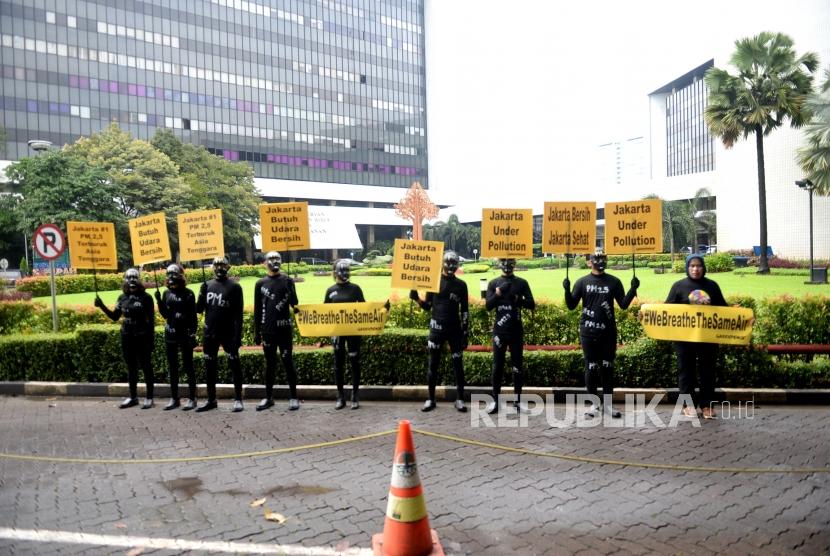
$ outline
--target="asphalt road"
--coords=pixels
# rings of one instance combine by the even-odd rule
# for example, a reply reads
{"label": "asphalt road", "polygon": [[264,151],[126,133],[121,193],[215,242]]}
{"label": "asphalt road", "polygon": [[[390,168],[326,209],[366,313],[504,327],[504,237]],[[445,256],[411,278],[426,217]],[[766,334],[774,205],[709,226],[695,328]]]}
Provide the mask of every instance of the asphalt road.
{"label": "asphalt road", "polygon": [[[116,408],[117,400],[2,397],[0,401],[0,554],[200,554],[214,552],[307,554],[366,553],[374,533],[382,532],[395,438],[394,431],[400,418],[412,420],[417,459],[431,522],[448,554],[644,554],[648,553],[817,554],[830,551],[830,408],[766,406],[738,415],[733,407],[729,418],[659,428],[648,418],[628,427],[551,426],[543,415],[529,416],[527,426],[486,427],[475,413],[459,414],[446,402],[429,414],[420,413],[420,403],[365,402],[359,411],[335,411],[331,402],[305,402],[299,412],[287,412],[284,400],[268,412],[257,413],[250,402],[243,413],[233,415],[224,401],[218,411],[202,414]],[[673,406],[659,406],[656,414],[667,424]],[[265,520],[265,509],[284,518],[284,522]],[[266,498],[262,506],[251,508],[251,501]],[[513,415],[502,424],[519,424]]]}

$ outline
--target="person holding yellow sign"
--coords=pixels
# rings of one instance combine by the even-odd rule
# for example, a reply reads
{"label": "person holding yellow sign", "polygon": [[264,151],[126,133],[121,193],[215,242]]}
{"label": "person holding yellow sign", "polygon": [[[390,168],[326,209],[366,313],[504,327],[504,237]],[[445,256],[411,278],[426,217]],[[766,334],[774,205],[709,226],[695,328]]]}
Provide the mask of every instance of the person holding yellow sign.
{"label": "person holding yellow sign", "polygon": [[[334,336],[332,340],[334,351],[334,366],[335,382],[338,393],[335,408],[339,410],[345,407],[344,381],[346,353],[348,344],[348,356],[352,373],[352,392],[351,409],[355,410],[360,407],[358,393],[360,381],[360,358],[361,336]],[[348,261],[342,259],[335,262],[333,272],[336,283],[325,291],[324,303],[335,303],[366,302],[361,287],[350,282],[350,265]]]}
{"label": "person holding yellow sign", "polygon": [[[674,341],[678,364],[678,394],[690,396],[702,410],[703,419],[715,419],[715,413],[711,405],[714,395],[714,376],[717,353],[717,343]],[[686,278],[673,283],[665,303],[670,304],[680,304],[728,306],[719,286],[716,282],[705,277],[706,270],[703,255],[692,254],[686,258]],[[700,374],[700,395],[696,400],[695,393],[696,377]],[[696,409],[687,407],[684,402],[684,415],[693,416]]]}
{"label": "person holding yellow sign", "polygon": [[488,311],[495,310],[493,330],[493,362],[491,379],[493,400],[486,408],[488,414],[498,413],[500,404],[499,400],[508,346],[511,354],[516,410],[521,410],[520,400],[523,383],[523,344],[524,340],[521,313],[522,308],[533,310],[536,305],[528,282],[514,275],[516,260],[512,258],[498,259],[503,274],[489,282],[484,305]]}
{"label": "person holding yellow sign", "polygon": [[468,289],[466,283],[455,276],[460,261],[458,255],[453,251],[446,251],[443,255],[441,280],[438,293],[427,292],[425,300],[421,300],[416,290],[410,290],[410,298],[418,303],[422,310],[433,312],[429,325],[429,334],[427,345],[429,354],[428,367],[428,398],[421,411],[428,412],[436,408],[435,394],[442,346],[446,341],[450,347],[453,371],[455,376],[457,392],[455,407],[459,412],[467,412],[464,400],[465,381],[463,367],[463,353],[468,343],[469,309]]}
{"label": "person holding yellow sign", "polygon": [[220,345],[224,349],[233,378],[235,396],[232,412],[243,412],[242,395],[242,376],[239,352],[241,341],[243,314],[243,290],[237,282],[230,280],[228,274],[230,267],[227,257],[222,256],[213,258],[214,279],[202,284],[196,306],[197,313],[205,313],[204,324],[203,349],[208,400],[196,409],[198,413],[218,408],[216,397],[217,365],[218,352]]}
{"label": "person holding yellow sign", "polygon": [[[603,391],[603,401],[602,406],[612,418],[621,418],[621,413],[612,408],[613,386],[613,375],[617,346],[617,330],[614,309],[614,301],[624,311],[636,296],[639,281],[636,276],[632,278],[630,290],[625,294],[622,283],[618,278],[606,273],[607,256],[599,249],[587,259],[592,272],[577,280],[571,293],[569,278],[563,281],[566,305],[571,311],[582,301],[582,312],[580,317],[579,334],[585,361],[585,376],[586,388],[589,394],[597,396],[597,373],[599,374]],[[593,406],[586,411],[585,416],[591,418],[595,417],[600,408]]]}
{"label": "person holding yellow sign", "polygon": [[256,282],[254,292],[254,341],[257,345],[262,344],[266,365],[265,385],[266,391],[265,398],[255,407],[258,412],[274,406],[273,389],[275,378],[277,349],[279,348],[281,360],[285,371],[289,388],[288,410],[298,410],[300,406],[297,394],[297,381],[292,352],[293,342],[293,324],[290,312],[291,308],[296,312],[298,301],[294,281],[280,272],[282,260],[280,253],[271,250],[265,255],[266,276]]}
{"label": "person holding yellow sign", "polygon": [[119,296],[114,310],[110,310],[96,293],[94,305],[100,309],[113,321],[117,321],[123,317],[121,325],[121,340],[123,356],[128,370],[129,396],[118,406],[123,409],[138,405],[137,389],[138,367],[141,367],[144,374],[146,386],[146,397],[141,409],[149,409],[153,407],[154,379],[151,356],[154,346],[154,306],[152,297],[146,293],[139,271],[133,267],[126,271],[121,295]]}

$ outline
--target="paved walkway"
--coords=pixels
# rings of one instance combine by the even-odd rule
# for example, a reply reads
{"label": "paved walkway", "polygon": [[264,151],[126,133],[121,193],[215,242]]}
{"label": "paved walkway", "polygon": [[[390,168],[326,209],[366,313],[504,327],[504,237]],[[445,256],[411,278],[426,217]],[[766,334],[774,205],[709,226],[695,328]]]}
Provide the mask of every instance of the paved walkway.
{"label": "paved walkway", "polygon": [[[447,554],[643,554],[647,553],[818,554],[830,551],[830,407],[755,407],[753,416],[702,422],[699,428],[683,422],[676,428],[658,428],[650,421],[631,428],[551,426],[542,415],[529,417],[528,427],[472,427],[473,413],[459,414],[446,402],[431,414],[420,413],[418,403],[365,402],[359,411],[335,411],[329,402],[305,402],[299,412],[287,412],[284,401],[268,412],[257,413],[250,402],[242,414],[231,414],[227,403],[208,414],[115,408],[117,400],[1,397],[0,408],[0,554],[125,554],[133,543],[144,548],[143,554],[203,553],[211,549],[267,553],[279,545],[285,553],[366,552],[372,534],[382,531],[394,444],[393,430],[399,419],[411,419],[415,432],[416,453],[432,526],[437,530]],[[263,507],[285,517],[285,523],[264,520]],[[128,464],[124,461],[194,458],[188,461]],[[214,456],[265,451],[269,454],[206,460]],[[658,415],[668,424],[672,406],[659,406]],[[372,437],[335,445],[325,443],[375,433]],[[8,454],[31,455],[46,459],[22,460],[9,458]],[[779,469],[780,473],[741,472],[750,468]],[[265,496],[265,506],[251,509],[251,501]],[[632,466],[623,463],[666,464],[656,468]],[[83,463],[64,462],[53,458],[91,460]],[[323,444],[287,452],[280,449]]]}

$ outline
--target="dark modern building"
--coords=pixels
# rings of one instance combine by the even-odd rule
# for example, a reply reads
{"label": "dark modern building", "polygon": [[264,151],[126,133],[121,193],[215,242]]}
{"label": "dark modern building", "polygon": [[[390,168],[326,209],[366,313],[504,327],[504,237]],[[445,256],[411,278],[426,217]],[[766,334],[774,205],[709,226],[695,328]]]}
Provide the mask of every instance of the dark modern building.
{"label": "dark modern building", "polygon": [[[58,146],[102,129],[115,120],[135,137],[148,139],[160,128],[170,128],[186,142],[200,144],[229,160],[251,163],[260,189],[267,200],[308,200],[313,204],[389,208],[415,180],[429,187],[427,143],[424,20],[424,0],[183,0],[171,3],[165,0],[1,0],[0,7],[2,82],[0,101],[5,132],[5,159],[14,160],[31,154],[26,141],[43,138]],[[357,224],[385,224],[388,216]]]}

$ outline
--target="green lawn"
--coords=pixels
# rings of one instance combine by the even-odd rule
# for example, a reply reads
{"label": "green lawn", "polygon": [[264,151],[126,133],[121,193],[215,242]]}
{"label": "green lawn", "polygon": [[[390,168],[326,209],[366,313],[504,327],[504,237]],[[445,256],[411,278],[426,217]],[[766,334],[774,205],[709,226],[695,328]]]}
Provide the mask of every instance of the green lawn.
{"label": "green lawn", "polygon": [[[738,275],[731,273],[711,273],[706,276],[716,280],[727,297],[734,295],[747,295],[757,298],[775,297],[786,294],[798,297],[809,294],[830,296],[830,285],[806,285],[807,273],[802,276],[766,275]],[[562,283],[565,276],[565,269],[533,270],[516,273],[528,281],[537,300],[548,300],[561,301],[563,296]],[[681,278],[680,274],[655,274],[651,268],[637,269],[637,275],[641,282],[639,294],[641,301],[662,302],[667,294],[672,283]],[[391,288],[391,277],[356,277],[352,280],[361,286],[368,301],[396,300],[407,297],[409,291]],[[324,292],[333,282],[331,276],[304,275],[305,281],[297,284],[298,297],[301,303],[319,303],[323,301]],[[58,295],[58,304],[63,305],[93,305],[94,293]],[[478,297],[480,278],[490,280],[500,274],[494,270],[484,274],[469,274],[460,276],[467,282],[471,296]],[[253,299],[253,288],[256,278],[251,277],[240,280],[243,288],[245,303],[251,306]],[[632,276],[632,270],[615,271],[611,269],[610,273],[620,278],[627,289]],[[120,291],[107,291],[100,294],[106,303],[113,305]],[[569,274],[572,283],[588,271],[571,269]],[[39,297],[36,301],[49,302],[49,297]],[[189,285],[197,293],[200,283]]]}

